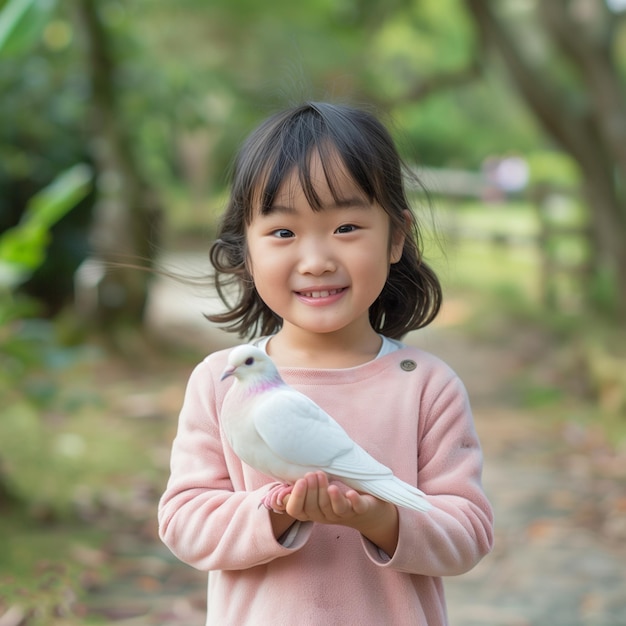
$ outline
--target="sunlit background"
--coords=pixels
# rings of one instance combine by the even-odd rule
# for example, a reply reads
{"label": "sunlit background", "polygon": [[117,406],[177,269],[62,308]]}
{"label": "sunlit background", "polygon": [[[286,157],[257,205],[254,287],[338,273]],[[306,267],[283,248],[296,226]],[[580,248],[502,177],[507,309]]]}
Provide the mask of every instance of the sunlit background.
{"label": "sunlit background", "polygon": [[210,289],[207,252],[227,196],[228,175],[234,153],[249,131],[270,113],[303,100],[327,100],[364,106],[376,111],[391,130],[406,161],[428,190],[410,189],[431,262],[445,285],[445,306],[435,325],[406,339],[441,355],[467,380],[486,457],[485,481],[498,513],[497,549],[474,573],[449,582],[452,625],[615,626],[626,623],[626,443],[626,1],[620,0],[329,0],[258,2],[251,0],[134,0],[0,0],[0,626],[67,624],[203,624],[204,577],[172,559],[156,537],[155,506],[168,474],[168,455],[187,376],[204,354],[240,341],[209,324],[202,315],[221,306]]}

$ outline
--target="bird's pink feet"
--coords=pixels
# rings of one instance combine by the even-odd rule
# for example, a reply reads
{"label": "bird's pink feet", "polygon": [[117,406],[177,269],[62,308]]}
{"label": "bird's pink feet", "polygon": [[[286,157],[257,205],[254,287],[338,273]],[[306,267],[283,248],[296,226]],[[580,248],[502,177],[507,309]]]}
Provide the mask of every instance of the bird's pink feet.
{"label": "bird's pink feet", "polygon": [[276,513],[284,513],[285,509],[284,498],[292,492],[293,485],[281,484],[277,484],[271,488],[262,500],[262,504],[268,509]]}

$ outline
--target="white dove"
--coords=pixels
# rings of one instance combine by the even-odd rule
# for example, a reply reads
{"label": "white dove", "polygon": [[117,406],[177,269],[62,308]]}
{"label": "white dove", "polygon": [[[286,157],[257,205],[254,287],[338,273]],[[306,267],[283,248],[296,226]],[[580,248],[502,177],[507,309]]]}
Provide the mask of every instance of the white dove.
{"label": "white dove", "polygon": [[228,442],[240,459],[255,469],[284,483],[273,488],[263,499],[263,505],[272,509],[272,502],[279,502],[290,492],[291,486],[308,472],[321,471],[360,492],[364,492],[400,506],[419,511],[426,511],[432,508],[422,491],[396,477],[389,468],[376,460],[354,441],[338,423],[312,400],[286,384],[268,355],[254,346],[246,344],[233,348],[220,380],[233,376],[237,379],[227,393],[223,406],[222,423]]}

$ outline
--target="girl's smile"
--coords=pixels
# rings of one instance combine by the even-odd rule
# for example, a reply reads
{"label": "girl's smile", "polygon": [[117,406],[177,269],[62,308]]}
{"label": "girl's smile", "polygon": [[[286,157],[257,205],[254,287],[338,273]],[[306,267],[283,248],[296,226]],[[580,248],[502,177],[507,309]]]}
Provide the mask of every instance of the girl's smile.
{"label": "girl's smile", "polygon": [[302,301],[315,306],[320,306],[334,302],[342,296],[346,291],[348,287],[343,287],[339,288],[335,288],[308,290],[300,290],[295,292]]}

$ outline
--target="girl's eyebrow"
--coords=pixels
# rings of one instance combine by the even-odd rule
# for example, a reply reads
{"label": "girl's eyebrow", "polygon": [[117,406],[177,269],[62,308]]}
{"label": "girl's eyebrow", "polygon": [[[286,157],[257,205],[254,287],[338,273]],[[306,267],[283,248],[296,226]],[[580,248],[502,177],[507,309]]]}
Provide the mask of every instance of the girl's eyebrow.
{"label": "girl's eyebrow", "polygon": [[296,212],[295,208],[279,204],[273,204],[261,212],[266,215],[272,213],[291,214],[295,214]]}
{"label": "girl's eyebrow", "polygon": [[336,200],[333,206],[340,208],[371,208],[371,202],[364,197],[358,196],[342,199]]}
{"label": "girl's eyebrow", "polygon": [[[361,208],[366,209],[371,207],[371,203],[365,197],[353,196],[355,197],[344,198],[335,200],[330,204],[321,206],[321,209],[346,208]],[[292,206],[279,204],[272,204],[266,214],[271,213],[293,214],[297,213],[296,209]]]}

